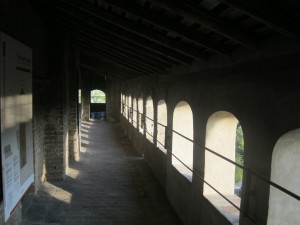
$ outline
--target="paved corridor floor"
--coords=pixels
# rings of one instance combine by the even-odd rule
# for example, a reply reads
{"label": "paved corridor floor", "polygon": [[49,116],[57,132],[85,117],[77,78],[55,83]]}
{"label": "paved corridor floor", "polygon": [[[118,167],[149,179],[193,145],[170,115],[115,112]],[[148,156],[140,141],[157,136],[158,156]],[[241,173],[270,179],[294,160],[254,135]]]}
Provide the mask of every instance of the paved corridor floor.
{"label": "paved corridor floor", "polygon": [[92,122],[83,122],[81,132],[81,157],[79,162],[70,162],[70,168],[67,172],[66,180],[59,182],[46,182],[36,196],[28,197],[27,204],[23,208],[23,220],[22,225],[39,225],[43,224],[54,225],[171,225],[180,225],[181,223],[171,207],[162,188],[157,182],[152,173],[143,160],[135,154],[129,141],[122,133],[121,127],[117,124],[104,121],[96,121]]}

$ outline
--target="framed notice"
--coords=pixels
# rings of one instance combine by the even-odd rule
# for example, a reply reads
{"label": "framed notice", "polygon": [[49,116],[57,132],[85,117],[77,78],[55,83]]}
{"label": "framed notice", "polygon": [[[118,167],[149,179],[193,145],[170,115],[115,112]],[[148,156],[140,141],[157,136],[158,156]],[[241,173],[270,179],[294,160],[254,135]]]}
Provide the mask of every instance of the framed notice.
{"label": "framed notice", "polygon": [[32,53],[31,49],[5,34],[0,32],[0,39],[1,43],[0,56],[1,60],[0,64],[1,104],[1,150],[2,170],[3,188],[4,206],[5,220],[6,222],[11,213],[29,187],[34,182],[33,159],[33,146],[32,123]]}

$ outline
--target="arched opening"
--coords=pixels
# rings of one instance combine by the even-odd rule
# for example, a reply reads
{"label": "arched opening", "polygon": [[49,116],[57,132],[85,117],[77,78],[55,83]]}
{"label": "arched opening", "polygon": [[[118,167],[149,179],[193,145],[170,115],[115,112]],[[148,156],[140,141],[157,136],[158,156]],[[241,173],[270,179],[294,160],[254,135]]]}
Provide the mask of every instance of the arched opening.
{"label": "arched opening", "polygon": [[157,146],[158,148],[166,153],[166,148],[165,144],[166,136],[167,118],[167,108],[166,104],[164,100],[160,100],[158,103],[157,114]]}
{"label": "arched opening", "polygon": [[[193,142],[181,136],[182,135],[192,140],[193,140],[193,114],[191,108],[187,102],[181,101],[176,106],[173,115],[173,125],[172,148],[172,152],[176,157],[172,156],[172,164],[177,170],[191,181],[192,181],[192,172],[186,167],[187,166],[191,169],[193,169]],[[180,160],[186,165],[185,167],[179,160]],[[178,132],[179,134],[175,133]]]}
{"label": "arched opening", "polygon": [[133,125],[136,129],[137,127],[138,122],[137,111],[137,102],[136,98],[133,98],[133,117],[132,119]]}
{"label": "arched opening", "polygon": [[128,121],[128,106],[129,98],[127,94],[125,97],[125,116]]}
{"label": "arched opening", "polygon": [[[211,115],[208,120],[206,128],[206,135],[205,146],[215,152],[243,166],[244,144],[244,139],[241,125],[240,125],[238,120],[232,113],[224,111],[220,111]],[[237,167],[233,164],[206,150],[205,155],[205,171],[204,180],[207,182],[222,194],[232,201],[235,205],[240,206],[240,196],[243,173],[241,169]],[[204,183],[204,194],[209,201],[219,210],[226,215],[230,215],[228,218],[233,222],[237,222],[239,218],[239,211],[234,208],[231,204],[224,199],[215,191],[210,187]]]}
{"label": "arched opening", "polygon": [[[287,133],[281,137],[280,137],[275,146],[272,157],[271,172],[271,181],[294,193],[300,197],[300,163],[299,165],[300,158],[300,129],[298,129]],[[292,197],[286,194],[275,187],[271,186],[270,191],[269,205],[268,220],[267,225],[283,224],[288,225],[300,224],[300,202]]]}
{"label": "arched opening", "polygon": [[146,115],[145,119],[146,127],[146,137],[149,141],[153,142],[154,128],[154,116],[153,101],[151,97],[152,96],[149,96],[146,101]]}
{"label": "arched opening", "polygon": [[92,119],[96,119],[98,118],[102,120],[104,120],[106,116],[106,96],[104,92],[100,90],[96,89],[90,92],[90,116]]}
{"label": "arched opening", "polygon": [[82,98],[81,89],[78,89],[78,104],[81,104],[82,102]]}
{"label": "arched opening", "polygon": [[140,98],[138,100],[138,121],[139,131],[140,133],[144,133],[144,116],[143,112],[144,114],[143,100],[144,99]]}
{"label": "arched opening", "polygon": [[125,96],[121,93],[120,107],[120,112],[123,116],[123,107],[124,97],[122,96]]}
{"label": "arched opening", "polygon": [[128,113],[127,111],[128,117],[128,119],[131,124],[132,122],[132,100],[131,95],[129,95],[128,100],[128,111],[127,109]]}

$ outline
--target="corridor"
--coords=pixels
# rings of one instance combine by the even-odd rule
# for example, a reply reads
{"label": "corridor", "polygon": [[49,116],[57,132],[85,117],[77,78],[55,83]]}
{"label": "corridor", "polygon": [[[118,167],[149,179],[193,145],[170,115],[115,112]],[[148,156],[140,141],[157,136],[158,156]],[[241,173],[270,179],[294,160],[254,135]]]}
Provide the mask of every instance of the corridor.
{"label": "corridor", "polygon": [[65,180],[60,182],[45,182],[42,187],[37,196],[31,195],[27,196],[24,201],[23,210],[23,220],[22,225],[40,225],[44,224],[59,225],[87,225],[91,224],[100,225],[177,225],[182,224],[171,207],[166,197],[162,188],[155,179],[152,173],[145,163],[142,158],[137,156],[128,140],[122,132],[120,125],[104,121],[91,121],[89,122],[83,122],[81,128],[81,153],[79,162],[71,162]]}

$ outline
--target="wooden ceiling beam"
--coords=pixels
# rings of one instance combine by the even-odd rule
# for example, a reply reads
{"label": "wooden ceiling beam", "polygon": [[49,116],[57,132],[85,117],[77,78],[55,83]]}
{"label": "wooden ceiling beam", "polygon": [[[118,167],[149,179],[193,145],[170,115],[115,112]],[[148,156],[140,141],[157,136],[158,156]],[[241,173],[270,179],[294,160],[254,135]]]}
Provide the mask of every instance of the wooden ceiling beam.
{"label": "wooden ceiling beam", "polygon": [[[201,51],[196,51],[188,46],[180,45],[176,42],[172,41],[172,39],[165,36],[152,31],[150,29],[136,23],[113,14],[99,7],[95,7],[95,6],[89,3],[81,1],[82,2],[78,2],[71,0],[63,0],[69,7],[73,7],[75,9],[80,10],[96,18],[119,27],[128,31],[144,37],[166,47],[173,48],[178,50],[184,54],[189,54],[189,56],[202,60],[207,61],[207,56],[198,53]],[[199,35],[195,35],[187,28],[183,25],[176,23],[165,18],[161,18],[140,7],[136,9],[134,14],[136,17],[137,13],[143,20],[145,17],[150,18],[152,23],[155,22],[155,24],[160,26],[164,29],[168,29],[182,37],[194,42],[214,52],[224,55],[228,56],[228,51],[225,50],[224,47],[212,42],[208,37],[204,37],[204,34]],[[131,8],[128,2],[121,8]]]}
{"label": "wooden ceiling beam", "polygon": [[100,36],[95,36],[95,35],[88,32],[82,32],[80,27],[75,27],[73,30],[72,27],[68,26],[69,33],[73,36],[80,36],[88,42],[97,43],[98,47],[100,45],[108,47],[111,47],[111,51],[121,52],[122,54],[126,54],[127,57],[131,57],[134,60],[138,60],[148,65],[148,67],[157,68],[161,70],[162,70],[167,67],[171,67],[173,65],[177,65],[176,62],[167,60],[166,58],[161,58],[162,56],[157,54],[157,55],[152,52],[148,52],[146,49],[142,49],[135,46],[132,45],[134,44],[127,43],[127,45],[122,41],[118,41],[118,40],[111,37],[107,37],[103,34],[101,34],[101,38],[98,37]]}
{"label": "wooden ceiling beam", "polygon": [[268,5],[262,1],[252,0],[218,0],[221,2],[235,8],[256,19],[263,23],[272,29],[290,38],[294,39],[299,40],[300,32],[300,28],[299,24],[292,19],[285,15],[273,9]]}
{"label": "wooden ceiling beam", "polygon": [[119,57],[123,57],[131,61],[131,63],[139,65],[148,69],[149,69],[154,72],[158,72],[164,70],[165,67],[162,66],[158,63],[154,63],[150,61],[148,61],[144,59],[138,55],[123,50],[118,48],[110,43],[100,40],[96,40],[90,37],[84,36],[83,34],[79,34],[74,32],[71,32],[72,36],[79,37],[77,38],[85,39],[87,43],[91,44],[99,50],[103,50],[107,52],[111,53]]}
{"label": "wooden ceiling beam", "polygon": [[121,75],[119,74],[124,74],[124,71],[123,73],[115,72],[110,69],[101,67],[101,68],[96,67],[92,66],[82,63],[81,62],[81,66],[91,71],[93,71],[99,75],[99,76],[108,77],[106,78],[111,77],[115,79],[121,80],[125,80],[130,79],[135,77],[132,75]]}
{"label": "wooden ceiling beam", "polygon": [[[182,24],[173,21],[167,18],[163,18],[158,15],[152,14],[147,10],[139,6],[130,4],[128,2],[116,1],[108,1],[104,0],[106,3],[118,8],[147,22],[173,33],[183,38],[193,42],[209,50],[222,55],[229,56],[230,54],[229,50],[223,46],[211,40],[212,38],[203,33],[200,33],[196,31],[192,31],[188,28]],[[65,2],[84,11],[93,15],[106,21],[138,33],[143,34],[147,33],[138,29],[129,21],[113,15],[105,10],[98,7],[97,8],[90,4],[86,2],[76,2],[72,0],[62,0]]]}
{"label": "wooden ceiling beam", "polygon": [[[110,18],[105,18],[110,15],[104,12],[104,11],[96,13],[92,13],[87,10],[84,12],[93,17],[92,25],[99,28],[111,33],[122,36],[127,37],[131,40],[141,40],[148,42],[152,42],[167,49],[171,49],[184,55],[203,61],[208,61],[209,55],[205,53],[201,53],[201,51],[189,46],[178,41],[174,41],[173,39],[161,34],[152,31],[148,28],[129,21],[125,22],[124,18],[116,18],[111,15]],[[69,13],[69,16],[74,16],[77,14],[79,20],[82,16],[78,14],[78,10],[84,7],[77,6],[75,10],[71,11],[70,8],[63,13]],[[58,4],[60,11],[66,7],[61,7]],[[58,2],[53,3],[55,7]],[[104,14],[103,17],[99,15]],[[96,8],[93,5],[92,8]]]}
{"label": "wooden ceiling beam", "polygon": [[[115,64],[118,65],[122,66],[123,68],[121,69],[125,69],[124,66],[126,66],[132,70],[136,70],[134,71],[139,73],[139,75],[143,74],[147,74],[151,72],[150,71],[142,70],[126,64],[127,63],[121,62],[119,62],[121,61],[116,59]],[[60,25],[64,25],[68,30],[68,27],[70,27],[68,23],[64,24],[64,22],[59,22]],[[61,21],[58,17],[54,17],[59,21]],[[57,23],[57,21],[53,20],[53,21]],[[122,64],[124,65],[119,65]]]}
{"label": "wooden ceiling beam", "polygon": [[[245,47],[257,50],[259,45],[257,44],[258,40],[251,35],[239,29],[228,22],[220,18],[218,18],[199,8],[195,7],[189,3],[185,1],[169,0],[149,0],[154,4],[160,7],[176,13],[182,16],[190,21],[200,24],[208,29],[220,34],[236,42]],[[117,1],[115,0],[100,0],[108,2],[112,1]]]}
{"label": "wooden ceiling beam", "polygon": [[[135,44],[156,52],[179,62],[190,65],[193,59],[193,58],[187,55],[166,47],[158,44],[145,38],[140,36],[121,29],[113,25],[104,24],[98,25],[89,17],[82,17],[80,18],[76,17],[76,14],[73,14],[66,10],[62,7],[55,7],[54,10],[60,11],[64,17],[61,22],[68,19],[65,17],[73,17],[72,20],[76,19],[86,26],[85,27],[90,29],[90,32],[100,31],[116,38],[122,39],[131,42]],[[53,4],[49,3],[49,7]],[[50,19],[56,19],[55,17]]]}
{"label": "wooden ceiling beam", "polygon": [[[92,33],[88,32],[81,32],[83,35],[88,36],[96,41],[101,42],[105,44],[110,46],[114,46],[114,49],[122,50],[131,54],[134,54],[146,61],[146,62],[156,64],[161,66],[165,68],[166,67],[170,67],[174,65],[179,65],[180,61],[175,60],[160,53],[151,50],[142,46],[138,45],[135,44],[129,41],[120,39],[104,32],[101,32],[97,31]],[[77,33],[86,28],[79,24],[75,24],[73,20],[73,22],[71,25],[65,26],[67,30],[71,30]],[[60,17],[62,20],[63,21],[63,17]]]}
{"label": "wooden ceiling beam", "polygon": [[104,54],[109,57],[113,57],[128,64],[138,68],[146,70],[151,73],[157,72],[161,72],[162,69],[163,71],[163,68],[159,69],[142,63],[138,62],[138,58],[136,59],[124,54],[125,55],[120,54],[112,49],[105,46],[98,42],[94,42],[94,41],[86,37],[82,37],[81,35],[70,33],[71,36],[78,41],[84,42],[85,46],[91,51],[89,52],[94,52],[98,54]]}
{"label": "wooden ceiling beam", "polygon": [[109,69],[112,71],[114,71],[125,74],[128,74],[132,76],[137,77],[146,75],[145,73],[134,70],[127,67],[115,61],[112,62],[112,61],[107,58],[102,58],[101,60],[97,59],[94,59],[94,63],[93,64],[92,60],[88,61],[83,61],[80,63],[92,66],[101,68],[102,67],[108,69]]}
{"label": "wooden ceiling beam", "polygon": [[[117,62],[122,63],[120,64],[125,65],[128,67],[148,74],[152,73],[161,72],[158,70],[153,70],[142,66],[137,64],[134,64],[132,60],[129,60],[121,56],[119,56],[115,54],[108,50],[102,49],[95,45],[91,43],[85,43],[86,48],[87,48],[98,55],[98,57],[103,56],[101,57],[106,57],[107,59],[114,60]],[[86,45],[89,44],[89,46]],[[91,52],[90,53],[91,55]]]}
{"label": "wooden ceiling beam", "polygon": [[[162,72],[161,70],[150,68],[148,68],[150,66],[146,66],[147,68],[146,67],[145,69],[145,65],[141,65],[138,63],[133,59],[128,59],[128,57],[119,55],[115,53],[113,49],[106,48],[105,45],[100,45],[102,44],[92,39],[95,37],[89,35],[87,32],[82,32],[78,30],[75,29],[67,32],[74,40],[76,43],[82,47],[88,48],[92,52],[94,52],[100,55],[108,57],[113,60],[115,59],[121,61],[123,64],[130,65],[135,68],[142,69],[144,73],[155,73]],[[66,26],[67,29],[70,26]]]}
{"label": "wooden ceiling beam", "polygon": [[81,63],[101,68],[102,67],[111,69],[115,68],[114,71],[122,72],[126,74],[130,74],[135,76],[144,75],[146,74],[144,72],[140,72],[137,70],[131,69],[114,60],[113,61],[106,57],[102,57],[101,59],[88,56],[83,56],[85,57],[82,57]]}

